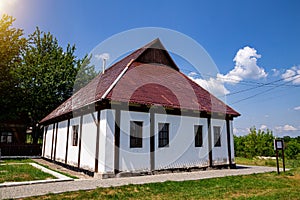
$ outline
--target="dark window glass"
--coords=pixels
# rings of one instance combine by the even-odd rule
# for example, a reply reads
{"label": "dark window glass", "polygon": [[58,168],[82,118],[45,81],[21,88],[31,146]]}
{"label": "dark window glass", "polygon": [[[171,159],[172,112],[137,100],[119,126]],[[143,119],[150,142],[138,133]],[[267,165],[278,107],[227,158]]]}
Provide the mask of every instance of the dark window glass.
{"label": "dark window glass", "polygon": [[137,121],[131,121],[130,124],[130,148],[142,148],[142,138],[143,140],[142,132],[143,122]]}
{"label": "dark window glass", "polygon": [[73,146],[77,146],[78,144],[78,131],[79,125],[73,125],[72,128],[72,144]]}
{"label": "dark window glass", "polygon": [[1,133],[1,137],[0,140],[1,138],[1,143],[12,143],[12,133],[10,132],[3,132]]}
{"label": "dark window glass", "polygon": [[213,127],[214,135],[214,141],[215,145],[213,146],[217,147],[221,147],[221,128],[217,126],[215,126]]}
{"label": "dark window glass", "polygon": [[200,125],[196,125],[194,126],[195,140],[195,147],[202,147],[203,143],[203,132],[202,134],[203,127]]}
{"label": "dark window glass", "polygon": [[159,132],[158,137],[159,141],[158,143],[158,147],[168,147],[169,145],[169,124],[167,123],[159,123],[158,126]]}

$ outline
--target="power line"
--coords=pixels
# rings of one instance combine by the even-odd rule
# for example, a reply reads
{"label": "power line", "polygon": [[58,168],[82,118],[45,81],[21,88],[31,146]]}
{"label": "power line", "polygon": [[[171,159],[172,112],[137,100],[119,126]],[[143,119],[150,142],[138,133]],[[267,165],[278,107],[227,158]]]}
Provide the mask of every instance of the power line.
{"label": "power line", "polygon": [[[289,77],[283,78],[273,81],[272,81],[268,83],[261,84],[261,85],[246,89],[245,89],[231,93],[225,96],[227,96],[234,95],[240,93],[248,91],[262,87],[270,85],[271,85],[275,86],[271,88],[271,89],[275,87],[286,85],[286,83],[292,82],[293,81],[297,79],[297,78],[287,82],[284,84],[278,84],[274,85],[274,83],[282,81],[286,79],[292,78],[296,76],[298,76],[298,74],[290,76]],[[300,78],[299,76],[298,78]]]}
{"label": "power line", "polygon": [[[230,81],[234,81],[238,83],[239,84],[250,86],[256,85],[253,88],[253,89],[265,86],[271,86],[269,87],[276,86],[280,86],[277,84],[273,84],[276,82],[293,77],[293,76],[297,76],[297,74],[286,78],[282,78],[278,80],[273,81],[268,83],[265,83],[253,81],[239,80],[231,78],[222,78],[214,76],[209,74],[205,74],[201,73],[201,76],[206,77],[204,76],[209,77],[217,79],[221,79],[226,81],[226,80]],[[181,71],[186,71],[184,72],[190,73],[195,72],[190,70],[181,68]],[[300,85],[285,85],[283,86],[292,87],[300,87]],[[236,93],[236,92],[232,92],[234,93],[229,93],[232,95]],[[240,93],[239,90],[237,93]],[[247,90],[246,88],[245,90]],[[250,90],[252,90],[251,88]]]}
{"label": "power line", "polygon": [[[239,100],[235,102],[231,103],[231,105],[247,100],[255,97],[268,92],[272,90],[277,88],[278,86],[275,86],[269,89],[255,94]],[[299,78],[300,78],[300,77],[298,77],[296,78],[291,80],[286,82],[287,83],[280,84],[279,86],[281,86],[293,81]]]}

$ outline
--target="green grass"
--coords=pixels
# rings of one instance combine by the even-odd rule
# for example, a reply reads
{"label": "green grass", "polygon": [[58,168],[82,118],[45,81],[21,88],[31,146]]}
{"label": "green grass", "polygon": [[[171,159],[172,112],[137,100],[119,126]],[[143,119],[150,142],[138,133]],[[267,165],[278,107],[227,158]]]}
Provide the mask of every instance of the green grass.
{"label": "green grass", "polygon": [[30,181],[37,180],[54,179],[55,177],[40,170],[28,164],[6,164],[4,165],[0,165],[0,183],[7,182],[13,182]]}
{"label": "green grass", "polygon": [[[275,172],[269,173],[238,176],[227,177],[193,181],[176,182],[170,181],[162,183],[155,183],[140,185],[130,185],[118,187],[100,188],[89,191],[68,192],[60,194],[51,194],[43,196],[29,198],[32,199],[300,199],[300,162],[296,160],[286,160],[287,167],[292,168],[293,165],[295,168],[279,175]],[[238,164],[275,166],[277,161],[271,160],[247,159],[244,158],[237,158],[236,161]]]}
{"label": "green grass", "polygon": [[276,173],[270,173],[228,177],[208,179],[203,180],[179,182],[169,181],[162,183],[155,183],[140,185],[131,185],[118,187],[100,188],[89,191],[84,191],[70,192],[59,194],[50,194],[45,196],[33,197],[28,199],[300,199],[300,169],[297,168],[286,174],[277,175]]}
{"label": "green grass", "polygon": [[[236,156],[235,161],[238,164],[249,165],[266,166],[276,167],[276,160],[268,159],[249,158],[247,158],[237,157]],[[300,167],[300,160],[297,160],[285,159],[285,164],[286,168],[295,168]],[[279,166],[282,167],[282,159],[279,159]]]}
{"label": "green grass", "polygon": [[2,161],[2,163],[0,163],[0,164],[11,163],[35,163],[51,170],[57,172],[66,176],[74,179],[78,179],[78,177],[68,174],[64,172],[59,171],[51,168],[47,165],[42,164],[35,161],[31,159],[5,159],[0,161]]}
{"label": "green grass", "polygon": [[0,164],[11,163],[26,163],[35,162],[33,160],[29,159],[23,159],[19,158],[21,159],[2,159]]}

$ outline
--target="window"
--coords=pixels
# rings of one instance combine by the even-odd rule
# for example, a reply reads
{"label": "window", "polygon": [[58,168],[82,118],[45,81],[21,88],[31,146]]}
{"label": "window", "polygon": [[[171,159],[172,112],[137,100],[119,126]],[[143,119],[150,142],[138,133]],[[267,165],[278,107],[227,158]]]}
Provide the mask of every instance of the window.
{"label": "window", "polygon": [[72,144],[73,146],[77,146],[78,144],[78,131],[79,125],[73,125],[72,128]]}
{"label": "window", "polygon": [[195,147],[202,147],[203,143],[203,133],[202,135],[203,126],[199,125],[195,125],[194,127],[195,139]]}
{"label": "window", "polygon": [[167,123],[159,123],[158,125],[159,133],[158,140],[159,138],[158,147],[168,147],[169,145],[169,124]]}
{"label": "window", "polygon": [[1,143],[12,143],[12,133],[8,132],[2,132],[1,135]]}
{"label": "window", "polygon": [[220,127],[216,126],[213,127],[214,135],[214,141],[215,145],[213,146],[217,147],[221,147],[221,134]]}
{"label": "window", "polygon": [[142,138],[143,140],[142,132],[143,122],[137,121],[130,121],[130,148],[142,148]]}

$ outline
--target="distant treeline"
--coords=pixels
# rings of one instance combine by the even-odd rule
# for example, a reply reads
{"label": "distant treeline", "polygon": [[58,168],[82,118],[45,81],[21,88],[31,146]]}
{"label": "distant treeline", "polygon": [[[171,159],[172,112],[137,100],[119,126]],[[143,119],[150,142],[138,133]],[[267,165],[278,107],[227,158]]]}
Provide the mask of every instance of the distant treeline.
{"label": "distant treeline", "polygon": [[[274,145],[274,140],[275,138],[271,130],[258,130],[254,127],[250,129],[250,133],[244,136],[234,136],[235,156],[239,157],[252,158],[256,156],[268,156],[272,157],[275,156]],[[290,159],[300,159],[300,136],[293,138],[287,136],[283,137],[285,145],[285,156]]]}

